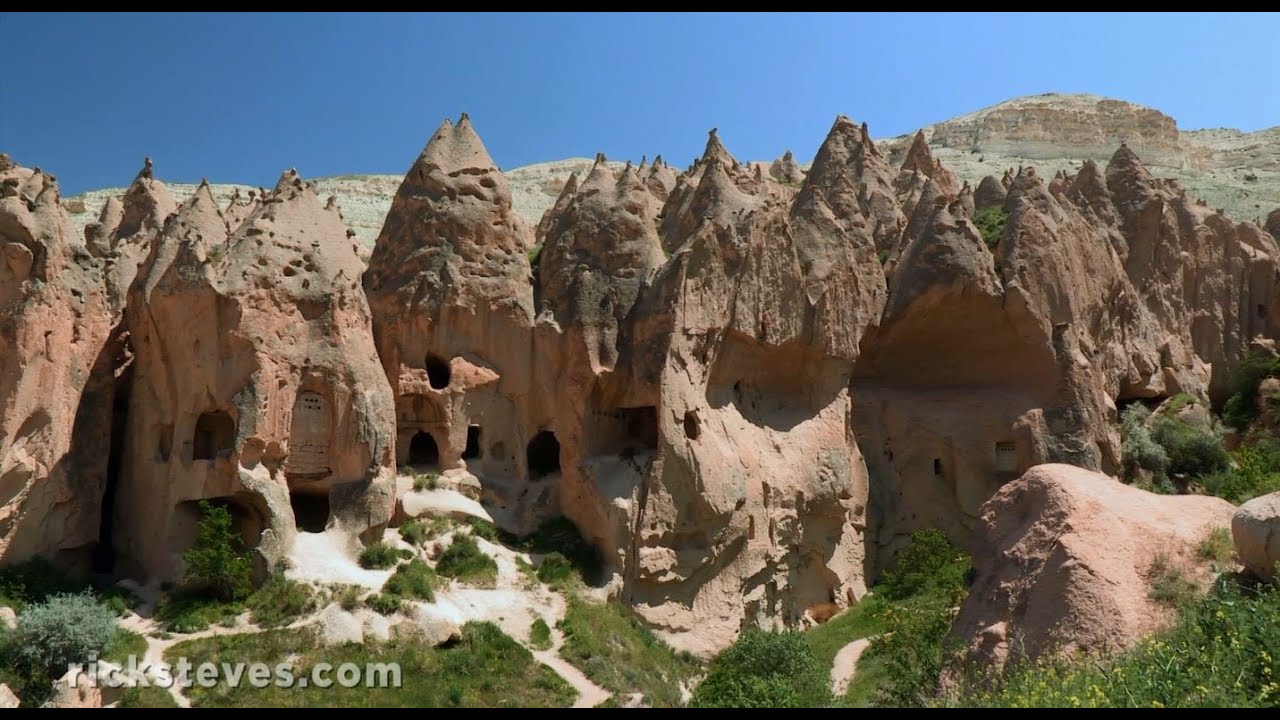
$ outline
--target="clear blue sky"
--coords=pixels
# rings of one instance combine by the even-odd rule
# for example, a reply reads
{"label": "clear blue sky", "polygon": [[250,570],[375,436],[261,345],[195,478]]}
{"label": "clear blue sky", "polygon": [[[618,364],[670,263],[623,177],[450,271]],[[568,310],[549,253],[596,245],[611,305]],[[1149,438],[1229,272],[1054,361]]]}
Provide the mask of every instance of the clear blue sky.
{"label": "clear blue sky", "polygon": [[65,194],[128,182],[148,154],[164,179],[269,184],[291,165],[307,176],[404,171],[441,120],[467,110],[498,164],[507,167],[601,151],[618,160],[660,153],[683,166],[701,151],[708,129],[716,126],[729,149],[742,159],[771,159],[789,147],[809,159],[838,112],[869,123],[874,137],[894,135],[1018,95],[1052,91],[1097,93],[1150,105],[1173,115],[1183,128],[1230,126],[1251,130],[1280,124],[1280,17],[1227,15],[227,15],[35,15],[0,13],[4,58],[0,79],[0,150],[59,175]]}

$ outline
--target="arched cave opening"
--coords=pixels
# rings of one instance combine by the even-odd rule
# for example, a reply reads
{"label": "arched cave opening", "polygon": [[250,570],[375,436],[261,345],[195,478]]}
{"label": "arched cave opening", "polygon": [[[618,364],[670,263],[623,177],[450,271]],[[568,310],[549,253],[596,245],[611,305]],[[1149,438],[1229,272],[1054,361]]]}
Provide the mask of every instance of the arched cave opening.
{"label": "arched cave opening", "polygon": [[436,467],[439,462],[439,451],[437,443],[430,433],[419,431],[411,438],[409,453],[409,464],[416,467]]}
{"label": "arched cave opening", "polygon": [[462,460],[478,459],[481,455],[481,427],[476,425],[472,425],[468,427],[465,449],[462,454]]}
{"label": "arched cave opening", "polygon": [[691,440],[697,440],[700,435],[700,420],[696,410],[690,410],[685,413],[683,422],[684,432],[687,438]]}
{"label": "arched cave opening", "polygon": [[330,516],[330,501],[328,492],[309,492],[291,491],[290,500],[296,527],[300,532],[317,533],[324,532],[328,524]]}
{"label": "arched cave opening", "polygon": [[561,467],[560,458],[560,445],[553,432],[546,430],[542,430],[533,437],[528,444],[526,457],[530,480],[537,480],[559,471]]}
{"label": "arched cave opening", "polygon": [[193,435],[192,446],[192,460],[212,460],[222,453],[233,449],[235,440],[235,423],[229,415],[222,411],[205,412],[198,417]]}
{"label": "arched cave opening", "polygon": [[434,354],[429,354],[426,359],[426,368],[429,385],[434,389],[441,390],[447,388],[451,381],[451,369],[449,363],[442,358]]}

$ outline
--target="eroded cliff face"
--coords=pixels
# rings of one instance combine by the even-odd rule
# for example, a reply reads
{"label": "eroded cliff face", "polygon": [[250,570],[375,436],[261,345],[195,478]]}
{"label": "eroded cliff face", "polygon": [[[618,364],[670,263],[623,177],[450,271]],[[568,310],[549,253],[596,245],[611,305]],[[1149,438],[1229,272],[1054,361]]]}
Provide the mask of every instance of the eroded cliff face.
{"label": "eroded cliff face", "polygon": [[[291,172],[270,192],[235,196],[221,209],[205,186],[176,208],[148,164],[119,203],[107,202],[83,249],[72,249],[56,199],[36,173],[7,166],[3,212],[5,297],[4,416],[0,550],[14,557],[100,544],[125,561],[122,571],[177,578],[201,498],[227,504],[265,569],[287,552],[297,530],[338,529],[349,542],[376,534],[393,517],[395,465],[435,470],[477,493],[501,526],[522,534],[559,515],[569,518],[601,555],[614,594],[676,647],[710,655],[750,625],[795,626],[816,610],[853,604],[913,530],[941,526],[960,545],[979,551],[983,502],[1034,465],[1059,462],[1112,474],[1120,468],[1117,405],[1185,393],[1218,399],[1252,339],[1277,333],[1277,245],[1259,225],[1232,222],[1151,175],[1127,145],[1104,168],[1093,162],[1047,178],[1026,167],[969,186],[942,164],[919,133],[896,168],[863,127],[839,117],[807,173],[788,154],[770,165],[738,163],[713,131],[701,158],[682,173],[660,161],[618,167],[599,158],[585,175],[571,177],[535,228],[515,211],[507,181],[465,116],[438,129],[403,179],[366,269],[337,210]],[[74,352],[51,353],[39,333],[47,326],[71,335]],[[1003,231],[985,238],[973,219],[979,211],[1003,217]],[[82,475],[56,470],[78,448],[89,448]],[[79,380],[47,389],[67,373]]]}
{"label": "eroded cliff face", "polygon": [[54,177],[37,169],[23,168],[0,153],[0,564],[17,562],[39,554],[86,569],[90,551],[98,539],[111,407],[111,378],[98,372],[115,346],[109,346],[110,312],[101,265],[71,233]]}
{"label": "eroded cliff face", "polygon": [[369,311],[360,284],[361,264],[334,205],[325,206],[291,170],[272,191],[250,205],[243,220],[234,228],[203,186],[165,221],[128,293],[127,322],[135,354],[126,441],[115,508],[114,550],[148,577],[180,578],[180,553],[193,543],[200,499],[228,506],[248,546],[256,550],[262,575],[288,551],[298,528],[314,532],[338,525],[350,538],[385,527],[394,507],[393,400],[374,350]]}

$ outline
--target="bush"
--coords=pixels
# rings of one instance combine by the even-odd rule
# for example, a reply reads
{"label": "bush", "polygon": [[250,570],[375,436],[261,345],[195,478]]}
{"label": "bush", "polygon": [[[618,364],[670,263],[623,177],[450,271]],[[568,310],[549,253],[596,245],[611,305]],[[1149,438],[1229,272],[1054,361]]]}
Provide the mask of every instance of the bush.
{"label": "bush", "polygon": [[963,591],[965,584],[964,579],[970,565],[965,554],[951,545],[941,530],[930,528],[913,533],[909,544],[896,557],[892,568],[883,573],[877,585],[879,594],[889,600],[900,600],[938,588],[956,589]]}
{"label": "bush", "polygon": [[552,645],[551,630],[545,620],[539,617],[533,623],[530,630],[529,643],[535,650],[545,650],[550,649]]}
{"label": "bush", "polygon": [[420,559],[415,559],[405,565],[400,566],[384,585],[382,589],[383,593],[409,598],[421,599],[427,602],[434,602],[435,598],[434,592],[440,581],[435,572],[424,562]]}
{"label": "bush", "polygon": [[25,608],[19,616],[9,644],[20,661],[30,668],[43,669],[53,677],[59,677],[70,664],[88,662],[91,656],[101,654],[111,644],[116,634],[116,618],[110,610],[100,605],[91,593],[84,592],[76,594],[59,594]]}
{"label": "bush", "polygon": [[1122,460],[1129,478],[1133,479],[1139,469],[1151,472],[1159,479],[1163,478],[1169,465],[1169,458],[1164,448],[1153,439],[1146,423],[1151,413],[1142,403],[1133,403],[1124,409],[1121,415],[1122,451]]}
{"label": "bush", "polygon": [[28,604],[41,602],[54,595],[76,593],[84,590],[84,583],[78,582],[41,557],[37,556],[23,562],[0,569],[0,605],[12,607],[16,612],[20,612]]}
{"label": "bush", "polygon": [[481,551],[474,537],[467,534],[454,534],[452,544],[442,553],[435,570],[442,575],[465,581],[482,582],[494,579],[497,573],[497,566],[493,559]]}
{"label": "bush", "polygon": [[1224,527],[1219,527],[1211,530],[1209,534],[1197,545],[1197,557],[1204,561],[1211,561],[1221,564],[1229,563],[1233,558],[1235,551],[1233,538],[1230,530]]}
{"label": "bush", "polygon": [[1234,467],[1203,475],[1196,481],[1206,493],[1223,498],[1235,504],[1240,504],[1255,497],[1280,490],[1280,456],[1268,443],[1242,447],[1233,454]]}
{"label": "bush", "polygon": [[416,546],[420,546],[428,539],[426,526],[422,521],[415,519],[406,522],[399,527],[398,531],[402,539],[409,544]]}
{"label": "bush", "polygon": [[414,487],[415,491],[434,490],[439,488],[439,474],[431,471],[414,474]]}
{"label": "bush", "polygon": [[1254,354],[1245,359],[1237,370],[1232,381],[1233,393],[1224,405],[1222,414],[1225,422],[1233,428],[1244,430],[1257,418],[1258,412],[1256,400],[1260,384],[1265,378],[1280,376],[1280,360],[1264,355]]}
{"label": "bush", "polygon": [[354,610],[359,607],[361,596],[365,593],[362,587],[354,585],[344,585],[335,588],[334,598],[341,608],[349,612]]}
{"label": "bush", "polygon": [[998,206],[986,208],[975,213],[972,219],[988,248],[993,249],[997,246],[1007,221],[1008,215],[1003,208]]}
{"label": "bush", "polygon": [[252,588],[252,567],[250,558],[243,550],[243,544],[239,535],[234,529],[232,516],[227,509],[202,500],[199,504],[202,517],[198,525],[195,545],[182,556],[186,564],[186,582],[197,587],[206,588],[216,598],[225,601],[238,601],[248,596]]}
{"label": "bush", "polygon": [[386,569],[395,565],[400,557],[396,549],[381,542],[375,542],[363,548],[357,561],[361,567],[367,569]]}
{"label": "bush", "polygon": [[402,604],[402,600],[400,596],[393,594],[383,593],[369,596],[365,601],[367,606],[376,612],[383,615],[391,615],[397,613],[401,608]]}
{"label": "bush", "polygon": [[545,555],[537,567],[537,577],[541,582],[551,584],[558,583],[572,577],[574,570],[574,566],[564,555],[557,551]]}
{"label": "bush", "polygon": [[603,565],[594,547],[583,538],[575,525],[566,518],[561,517],[547,521],[530,535],[518,537],[504,531],[498,531],[499,539],[504,545],[523,552],[540,555],[545,555],[556,552],[568,559],[586,583],[595,583],[602,578]]}
{"label": "bush", "polygon": [[1151,586],[1148,595],[1152,600],[1173,607],[1178,607],[1195,598],[1198,593],[1198,586],[1186,577],[1183,571],[1165,553],[1157,553],[1149,569],[1149,581]]}
{"label": "bush", "polygon": [[879,706],[902,707],[920,707],[928,704],[937,694],[942,671],[959,656],[959,643],[948,635],[955,616],[955,606],[942,595],[935,595],[909,603],[887,607],[880,616],[890,631],[873,639],[864,655],[868,660],[879,660],[885,667],[885,682],[874,694],[874,703]]}
{"label": "bush", "polygon": [[801,708],[824,707],[831,703],[828,672],[818,661],[801,634],[792,632],[779,633],[750,629],[713,660],[706,678],[697,687],[690,702],[691,707],[718,708]]}
{"label": "bush", "polygon": [[286,624],[316,609],[316,601],[314,589],[306,584],[287,579],[284,575],[276,574],[245,602],[251,613],[251,617],[254,622],[263,627],[274,627]]}
{"label": "bush", "polygon": [[1156,421],[1151,434],[1152,439],[1164,449],[1169,459],[1168,472],[1176,477],[1196,478],[1227,469],[1230,459],[1219,437],[1210,428],[1192,425],[1170,417],[1160,417]]}
{"label": "bush", "polygon": [[493,523],[478,517],[470,517],[467,522],[474,536],[482,538],[491,542],[497,542],[498,537],[498,533]]}

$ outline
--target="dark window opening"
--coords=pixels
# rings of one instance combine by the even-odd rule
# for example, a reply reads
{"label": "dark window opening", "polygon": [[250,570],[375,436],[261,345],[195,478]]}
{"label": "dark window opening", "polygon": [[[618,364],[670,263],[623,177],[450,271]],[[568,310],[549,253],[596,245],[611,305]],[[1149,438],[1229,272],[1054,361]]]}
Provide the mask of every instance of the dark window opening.
{"label": "dark window opening", "polygon": [[193,438],[193,460],[212,460],[219,454],[233,449],[235,438],[235,423],[227,413],[220,411],[203,413],[197,420]]}
{"label": "dark window opening", "polygon": [[939,476],[943,475],[943,466],[941,458],[935,458],[933,461],[933,469],[934,475]]}
{"label": "dark window opening", "polygon": [[409,464],[415,466],[436,466],[439,461],[439,450],[436,441],[429,433],[420,431],[413,436],[410,443]]}
{"label": "dark window opening", "polygon": [[430,386],[434,389],[444,389],[449,386],[451,379],[451,369],[448,362],[436,355],[428,355],[426,362],[426,369]]}
{"label": "dark window opening", "polygon": [[480,444],[481,434],[481,427],[474,425],[468,426],[466,444],[462,455],[462,459],[466,460],[479,458],[481,454]]}
{"label": "dark window opening", "polygon": [[553,432],[544,430],[536,434],[527,447],[527,465],[531,480],[536,480],[559,471],[561,467],[560,460],[560,445]]}
{"label": "dark window opening", "polygon": [[296,528],[300,531],[312,533],[319,533],[324,531],[328,524],[330,513],[330,506],[328,493],[316,494],[295,492],[290,494],[290,502],[294,515]]}
{"label": "dark window opening", "polygon": [[656,449],[658,444],[658,418],[656,406],[643,406],[642,407],[626,408],[621,409],[621,416],[626,425],[626,432],[629,440],[640,445],[643,449]]}
{"label": "dark window opening", "polygon": [[690,410],[685,413],[683,422],[684,428],[684,432],[687,438],[691,440],[698,440],[700,433],[700,421],[696,410]]}
{"label": "dark window opening", "polygon": [[1256,311],[1259,318],[1265,318],[1267,315],[1267,308],[1261,304],[1256,305]]}

